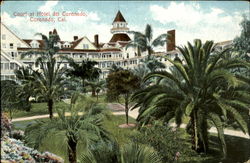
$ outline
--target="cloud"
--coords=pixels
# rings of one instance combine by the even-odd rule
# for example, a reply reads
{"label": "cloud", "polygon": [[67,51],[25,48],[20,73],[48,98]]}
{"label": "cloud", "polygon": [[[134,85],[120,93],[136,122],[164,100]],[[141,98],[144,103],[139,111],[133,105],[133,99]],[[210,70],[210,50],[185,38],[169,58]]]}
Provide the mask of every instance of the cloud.
{"label": "cloud", "polygon": [[56,1],[46,1],[44,5],[40,6],[38,9],[38,11],[44,12],[48,12],[52,10],[54,6],[56,6],[58,4],[58,0],[54,0]]}
{"label": "cloud", "polygon": [[162,24],[176,29],[176,36],[177,44],[184,44],[188,41],[192,41],[194,39],[199,38],[203,40],[208,40],[221,41],[230,40],[240,33],[240,28],[239,23],[241,22],[242,18],[240,14],[235,12],[228,13],[223,10],[219,8],[213,8],[203,9],[199,4],[195,3],[186,3],[182,2],[180,3],[172,2],[167,6],[151,5],[149,9],[154,20]]}
{"label": "cloud", "polygon": [[[1,12],[2,22],[21,38],[26,39],[42,39],[34,36],[35,33],[42,33],[48,35],[49,31],[54,30],[52,29],[56,28],[62,40],[66,40],[71,41],[73,40],[73,36],[77,36],[81,37],[86,36],[91,40],[93,41],[94,40],[94,36],[95,34],[99,34],[99,38],[100,42],[108,42],[112,35],[110,34],[111,25],[109,24],[102,23],[99,16],[97,12],[86,12],[87,16],[67,16],[66,18],[66,22],[57,22],[53,23],[41,22],[31,22],[29,17],[28,16],[24,17],[17,17],[19,16],[14,17],[9,14],[6,12]],[[25,27],[25,30],[22,29]]]}

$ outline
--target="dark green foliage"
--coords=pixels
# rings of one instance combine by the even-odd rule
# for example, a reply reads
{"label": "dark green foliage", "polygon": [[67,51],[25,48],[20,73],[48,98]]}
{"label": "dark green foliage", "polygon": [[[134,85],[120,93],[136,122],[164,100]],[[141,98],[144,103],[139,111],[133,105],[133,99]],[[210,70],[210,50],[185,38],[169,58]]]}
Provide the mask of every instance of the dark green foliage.
{"label": "dark green foliage", "polygon": [[143,145],[136,143],[130,143],[123,146],[119,146],[116,142],[111,142],[113,143],[105,144],[100,144],[96,146],[93,146],[89,153],[82,154],[81,161],[83,163],[132,163],[161,163],[161,161],[158,154],[151,148],[149,146]]}
{"label": "dark green foliage", "polygon": [[[102,125],[103,119],[106,114],[105,110],[103,106],[97,105],[91,101],[89,101],[87,97],[83,97],[79,100],[86,102],[84,104],[77,100],[78,96],[77,95],[71,99],[71,104],[69,109],[72,116],[65,116],[65,108],[61,108],[58,111],[58,118],[54,118],[50,121],[43,121],[41,120],[34,124],[32,124],[26,128],[25,132],[27,143],[34,148],[38,148],[49,135],[61,135],[61,141],[64,142],[59,144],[67,144],[67,149],[69,162],[73,163],[77,163],[77,147],[79,144],[83,145],[86,151],[90,147],[92,143],[102,142],[107,142],[110,140],[107,132]],[[80,116],[79,111],[81,114]]]}
{"label": "dark green foliage", "polygon": [[110,69],[109,68],[109,73],[116,72],[122,70],[123,70],[123,68],[118,66],[114,64],[113,63]]}
{"label": "dark green foliage", "polygon": [[69,64],[71,68],[67,70],[67,75],[70,76],[80,78],[82,81],[82,85],[84,89],[85,87],[85,81],[87,80],[92,81],[98,79],[101,73],[101,70],[99,68],[95,67],[98,63],[95,61],[88,60],[84,60],[80,63],[75,62],[73,59],[68,59],[69,63]]}
{"label": "dark green foliage", "polygon": [[107,81],[108,95],[111,94],[116,97],[120,95],[129,94],[136,90],[137,89],[139,85],[139,78],[131,72],[128,70],[119,70],[121,71],[114,72],[109,74],[107,78]]}
{"label": "dark green foliage", "polygon": [[15,109],[28,110],[32,107],[31,106],[30,102],[26,100],[26,98],[22,96],[22,90],[20,85],[14,81],[10,80],[4,80],[2,81],[1,82],[1,109],[8,111],[9,111],[11,119],[12,117],[12,113]]}
{"label": "dark green foliage", "polygon": [[243,17],[242,23],[241,21],[240,25],[242,29],[240,36],[236,37],[233,41],[234,45],[234,49],[233,50],[240,55],[241,58],[247,61],[249,61],[250,59],[250,21],[245,14]]}
{"label": "dark green foliage", "polygon": [[188,129],[192,139],[193,147],[197,152],[208,152],[208,130],[211,124],[217,128],[218,134],[222,144],[223,153],[226,154],[226,147],[223,130],[223,124],[229,117],[238,124],[243,132],[248,132],[246,122],[239,112],[242,110],[248,110],[249,106],[249,91],[243,88],[250,84],[230,72],[231,69],[237,67],[249,67],[249,63],[236,59],[224,60],[222,56],[228,50],[225,50],[219,53],[214,53],[214,45],[212,41],[208,41],[203,45],[200,40],[195,40],[192,46],[189,42],[187,46],[182,47],[178,47],[184,58],[184,63],[180,63],[179,61],[172,61],[171,59],[167,58],[172,64],[174,68],[170,72],[164,71],[159,71],[148,74],[144,80],[146,81],[151,78],[158,77],[161,79],[155,84],[147,87],[135,93],[132,99],[138,104],[134,107],[140,107],[139,114],[137,120],[141,123],[148,123],[155,119],[160,119],[168,123],[173,117],[178,126],[182,123],[182,119],[186,114],[190,119]]}
{"label": "dark green foliage", "polygon": [[128,113],[129,109],[130,97],[133,92],[140,87],[140,81],[139,77],[138,77],[128,70],[118,70],[120,71],[113,72],[109,74],[106,80],[107,80],[107,93],[108,99],[119,99],[119,96],[123,96],[125,100],[125,108],[126,118],[126,122],[128,125]]}
{"label": "dark green foliage", "polygon": [[[195,153],[191,151],[188,144],[182,139],[179,137],[182,135],[181,132],[173,128],[168,127],[160,124],[154,124],[156,125],[145,126],[140,128],[140,133],[133,136],[131,136],[132,141],[136,143],[139,143],[151,146],[157,151],[163,163],[164,162],[173,162],[180,159],[183,160],[187,157],[193,155],[195,155]],[[176,155],[180,155],[178,157],[178,159]]]}
{"label": "dark green foliage", "polygon": [[[59,50],[59,48],[57,44],[60,39],[58,35],[56,34],[52,34],[48,37],[40,33],[36,34],[40,36],[41,36],[43,41],[44,45],[43,49],[39,51],[35,51],[31,50],[26,53],[22,54],[22,58],[28,55],[35,55],[37,56],[35,64],[40,67],[40,71],[36,71],[31,69],[33,78],[36,81],[31,81],[35,83],[35,88],[34,90],[36,94],[37,98],[45,100],[47,102],[48,110],[51,120],[53,116],[53,108],[55,100],[57,100],[64,91],[65,80],[64,75],[65,77],[65,69],[61,67],[62,62],[67,59],[67,57],[62,55],[57,56],[56,54]],[[21,81],[24,83],[28,83],[30,79],[31,78],[25,78],[21,79],[27,81]]]}

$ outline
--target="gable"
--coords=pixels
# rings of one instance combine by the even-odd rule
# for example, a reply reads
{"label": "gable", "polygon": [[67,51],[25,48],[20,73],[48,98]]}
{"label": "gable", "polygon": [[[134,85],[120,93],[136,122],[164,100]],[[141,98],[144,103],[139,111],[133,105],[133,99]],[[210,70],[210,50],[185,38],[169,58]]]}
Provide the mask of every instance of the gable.
{"label": "gable", "polygon": [[6,43],[8,44],[10,42],[16,44],[14,45],[20,44],[20,47],[26,48],[30,47],[30,46],[16,35],[9,29],[3,24],[1,22],[1,34],[5,34],[6,36],[6,40],[1,40],[1,41]]}
{"label": "gable", "polygon": [[94,44],[93,45],[87,37],[83,37],[83,38],[74,49],[85,49],[87,48],[85,47],[89,47],[87,49],[91,50],[97,50],[97,49]]}

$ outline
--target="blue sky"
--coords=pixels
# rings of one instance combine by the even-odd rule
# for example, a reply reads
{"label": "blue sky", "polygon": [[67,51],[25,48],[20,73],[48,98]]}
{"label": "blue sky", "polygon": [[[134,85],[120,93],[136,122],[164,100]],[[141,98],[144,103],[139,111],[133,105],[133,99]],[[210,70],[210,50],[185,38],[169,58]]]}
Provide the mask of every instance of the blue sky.
{"label": "blue sky", "polygon": [[[239,24],[242,19],[242,15],[245,14],[249,16],[249,2],[243,1],[190,1],[186,2],[182,1],[175,2],[169,1],[101,1],[15,1],[9,1],[4,3],[1,7],[2,22],[6,25],[19,36],[22,38],[34,38],[34,34],[38,32],[47,34],[49,30],[56,28],[62,39],[71,41],[74,35],[78,35],[79,37],[86,36],[91,40],[93,40],[94,35],[99,34],[100,42],[108,42],[111,37],[110,29],[112,26],[112,22],[118,10],[120,10],[128,23],[128,27],[132,30],[137,31],[144,31],[146,24],[151,24],[153,28],[155,37],[160,34],[172,29],[176,29],[176,42],[180,45],[197,38],[204,40],[214,40],[215,42],[220,41],[230,40],[240,33],[240,28]],[[57,22],[53,23],[41,22],[30,22],[30,17],[20,17],[12,15],[16,12],[36,12],[38,11],[47,11],[52,13],[54,11],[61,12],[65,11],[70,12],[78,12],[82,11],[88,15],[84,17],[66,17],[67,22]]]}

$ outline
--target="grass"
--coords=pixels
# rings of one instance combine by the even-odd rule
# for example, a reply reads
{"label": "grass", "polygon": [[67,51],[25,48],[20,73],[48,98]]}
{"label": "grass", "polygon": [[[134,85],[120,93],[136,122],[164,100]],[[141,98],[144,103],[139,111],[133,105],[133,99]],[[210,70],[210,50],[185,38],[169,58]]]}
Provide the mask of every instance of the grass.
{"label": "grass", "polygon": [[[112,134],[115,139],[116,137],[117,142],[121,145],[125,144],[129,142],[129,136],[135,133],[135,132],[139,132],[136,129],[132,128],[121,128],[117,127],[121,124],[124,124],[126,122],[125,119],[125,115],[115,115],[117,116],[112,115],[104,121],[104,128]],[[129,117],[129,123],[136,123],[135,119]]]}
{"label": "grass", "polygon": [[[15,118],[26,117],[40,115],[48,114],[47,103],[33,103],[31,104],[32,106],[31,111],[28,112],[24,110],[17,110],[12,113],[12,118]],[[57,108],[61,108],[66,106],[69,105],[64,102],[56,102],[54,105],[54,113]]]}
{"label": "grass", "polygon": [[[41,115],[48,114],[48,112],[47,103],[34,103],[30,104],[32,105],[31,111],[28,112],[24,110],[15,110],[12,114],[12,118],[28,117],[31,116]],[[96,101],[99,103],[107,103],[106,100],[106,96],[104,95],[99,95],[98,97],[98,101],[96,97],[90,97],[92,96],[88,97],[94,101]],[[57,101],[54,105],[54,112],[56,112],[56,108],[57,109],[64,107],[67,107],[68,104],[62,101],[58,102]],[[67,108],[66,109],[67,111]]]}

